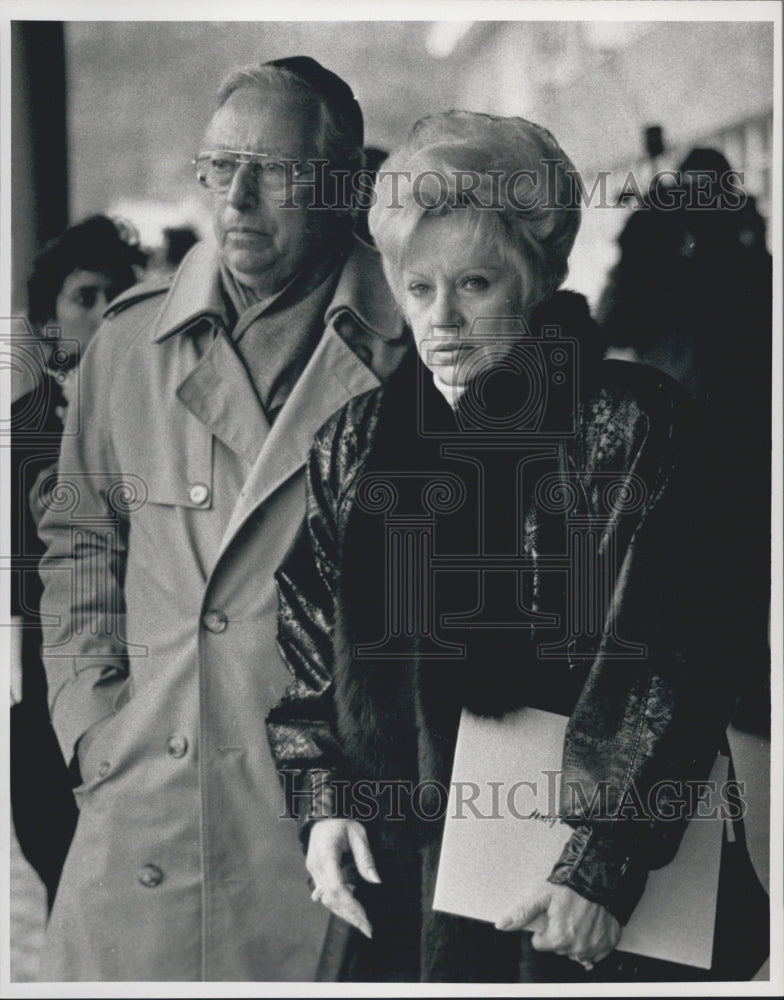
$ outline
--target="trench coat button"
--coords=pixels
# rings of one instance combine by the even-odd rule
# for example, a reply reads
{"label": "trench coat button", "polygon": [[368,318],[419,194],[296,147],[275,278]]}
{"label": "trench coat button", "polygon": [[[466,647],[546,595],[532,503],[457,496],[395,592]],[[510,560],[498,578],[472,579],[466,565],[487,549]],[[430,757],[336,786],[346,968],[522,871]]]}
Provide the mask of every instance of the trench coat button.
{"label": "trench coat button", "polygon": [[111,766],[109,761],[103,760],[99,765],[97,771],[98,776],[102,778],[107,776],[110,770]]}
{"label": "trench coat button", "polygon": [[202,505],[208,501],[209,497],[209,489],[204,483],[194,483],[189,490],[189,497],[192,503]]}
{"label": "trench coat button", "polygon": [[203,615],[203,624],[209,631],[217,634],[222,633],[226,629],[228,622],[227,616],[223,612],[215,610],[210,610]]}
{"label": "trench coat button", "polygon": [[177,733],[170,737],[167,743],[167,751],[172,757],[181,758],[186,754],[188,747],[188,740],[184,735]]}
{"label": "trench coat button", "polygon": [[140,869],[138,876],[139,882],[144,886],[150,888],[158,886],[163,881],[163,874],[160,868],[152,864],[147,864]]}

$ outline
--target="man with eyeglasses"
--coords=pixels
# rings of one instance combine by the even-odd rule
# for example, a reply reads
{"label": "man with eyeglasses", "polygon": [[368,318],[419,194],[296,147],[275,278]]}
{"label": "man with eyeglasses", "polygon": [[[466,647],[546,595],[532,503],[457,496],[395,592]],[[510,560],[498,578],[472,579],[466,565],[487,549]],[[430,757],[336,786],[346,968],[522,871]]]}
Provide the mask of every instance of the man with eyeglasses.
{"label": "man with eyeglasses", "polygon": [[361,166],[363,116],[348,84],[310,58],[292,57],[237,71],[225,83],[195,162],[197,178],[212,197],[215,240],[196,245],[167,286],[138,287],[114,302],[80,369],[82,410],[68,415],[58,483],[43,518],[44,644],[52,719],[65,756],[81,774],[79,822],[44,942],[43,980],[197,980],[306,981],[316,978],[327,912],[311,903],[294,822],[285,817],[279,781],[267,748],[264,720],[290,679],[277,651],[275,573],[304,516],[304,465],[314,432],[352,396],[373,388],[394,370],[409,346],[374,251],[354,238],[341,180]]}

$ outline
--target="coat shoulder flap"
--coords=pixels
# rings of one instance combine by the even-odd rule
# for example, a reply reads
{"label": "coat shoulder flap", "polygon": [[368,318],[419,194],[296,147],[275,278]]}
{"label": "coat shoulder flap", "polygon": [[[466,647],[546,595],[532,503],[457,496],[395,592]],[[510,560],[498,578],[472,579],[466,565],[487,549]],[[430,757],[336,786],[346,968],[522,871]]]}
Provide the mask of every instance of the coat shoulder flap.
{"label": "coat shoulder flap", "polygon": [[111,320],[124,313],[131,308],[143,302],[154,302],[157,306],[161,301],[161,297],[167,293],[171,286],[171,277],[160,279],[155,279],[135,285],[114,299],[104,313],[104,319]]}

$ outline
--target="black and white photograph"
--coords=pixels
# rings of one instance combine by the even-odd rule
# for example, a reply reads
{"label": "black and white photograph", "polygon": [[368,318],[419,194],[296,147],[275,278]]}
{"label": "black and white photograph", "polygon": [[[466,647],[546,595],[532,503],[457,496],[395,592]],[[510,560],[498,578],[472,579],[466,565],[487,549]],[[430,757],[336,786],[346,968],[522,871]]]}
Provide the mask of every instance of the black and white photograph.
{"label": "black and white photograph", "polygon": [[782,676],[782,4],[768,0],[454,0],[326,3],[6,1],[0,10],[0,581],[0,658],[10,706],[2,722],[0,992],[4,997],[227,996],[780,996],[784,991]]}

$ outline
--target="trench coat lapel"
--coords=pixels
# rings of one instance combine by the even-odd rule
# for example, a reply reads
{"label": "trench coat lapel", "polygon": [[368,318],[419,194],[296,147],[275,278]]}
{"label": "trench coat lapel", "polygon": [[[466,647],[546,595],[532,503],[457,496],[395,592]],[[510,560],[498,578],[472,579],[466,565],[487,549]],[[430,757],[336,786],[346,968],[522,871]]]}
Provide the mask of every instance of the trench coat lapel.
{"label": "trench coat lapel", "polygon": [[254,463],[270,430],[270,426],[260,401],[245,367],[225,334],[220,330],[208,350],[177,389],[177,397],[211,432],[250,464]]}
{"label": "trench coat lapel", "polygon": [[309,362],[265,439],[232,514],[221,544],[221,555],[226,550],[234,536],[249,516],[285,482],[306,463],[314,435],[326,420],[354,396],[377,387],[380,383],[375,375],[344,342],[332,327],[328,327]]}
{"label": "trench coat lapel", "polygon": [[162,342],[174,336],[187,335],[189,331],[207,322],[215,331],[214,340],[204,354],[187,373],[176,389],[177,398],[211,432],[250,464],[254,462],[269,430],[269,424],[250,377],[226,333],[228,319],[220,285],[218,251],[213,242],[209,240],[196,244],[176,274],[150,335],[153,342]]}

